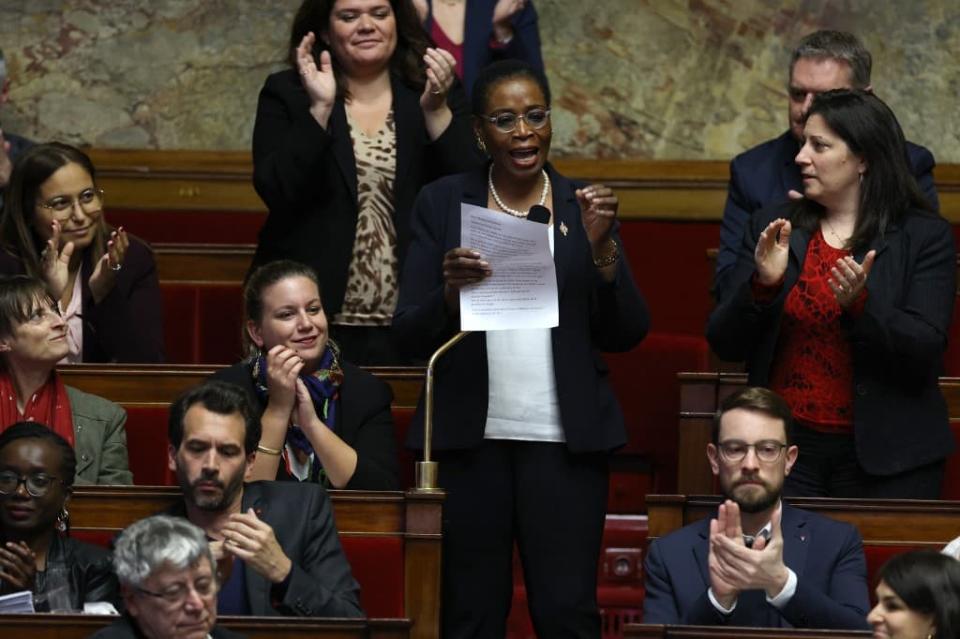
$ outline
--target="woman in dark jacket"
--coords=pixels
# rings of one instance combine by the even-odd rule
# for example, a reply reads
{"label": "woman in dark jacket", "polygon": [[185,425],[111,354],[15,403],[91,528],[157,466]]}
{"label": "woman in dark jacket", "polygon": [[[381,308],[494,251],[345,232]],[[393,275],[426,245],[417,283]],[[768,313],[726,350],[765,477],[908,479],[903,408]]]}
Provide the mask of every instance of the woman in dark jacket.
{"label": "woman in dark jacket", "polygon": [[295,17],[290,40],[290,69],[270,75],[260,95],[253,138],[254,186],[270,211],[261,233],[252,268],[276,259],[292,259],[311,266],[320,275],[324,309],[346,357],[359,364],[405,364],[390,338],[389,327],[396,302],[398,276],[409,240],[410,208],[421,186],[444,174],[461,171],[480,162],[471,142],[463,92],[455,87],[454,61],[446,51],[430,48],[410,0],[360,0],[348,3],[332,0],[304,0]]}
{"label": "woman in dark jacket", "polygon": [[67,507],[72,491],[76,457],[69,443],[46,426],[33,422],[20,422],[0,433],[0,540],[0,595],[31,589],[37,611],[65,610],[82,611],[85,603],[102,601],[118,605],[117,583],[111,567],[109,553],[104,549],[66,537],[69,513]]}
{"label": "woman in dark jacket", "polygon": [[252,353],[248,359],[213,375],[244,389],[261,418],[262,434],[251,479],[290,479],[319,482],[329,487],[362,490],[395,490],[399,488],[397,453],[391,409],[392,393],[387,383],[342,359],[338,345],[328,337],[326,317],[321,303],[316,274],[306,265],[282,260],[259,267],[249,278],[244,291],[246,340]]}
{"label": "woman in dark jacket", "polygon": [[[603,185],[577,185],[554,170],[547,162],[552,134],[549,91],[543,75],[521,61],[496,61],[481,72],[473,92],[475,134],[491,158],[488,167],[437,181],[422,190],[414,210],[413,242],[403,276],[394,328],[405,346],[425,358],[460,330],[460,291],[491,276],[490,255],[461,245],[461,204],[490,208],[495,216],[524,218],[539,204],[548,224],[537,225],[553,249],[558,295],[558,325],[552,328],[489,331],[470,334],[442,357],[437,364],[434,449],[439,451],[439,484],[448,494],[444,504],[443,595],[443,637],[503,637],[512,593],[512,556],[516,541],[523,563],[531,614],[538,637],[601,637],[596,583],[607,496],[609,453],[627,441],[621,411],[607,379],[607,369],[598,351],[628,351],[644,337],[649,323],[647,308],[633,280],[616,231],[617,197]],[[422,398],[411,428],[410,444],[418,449],[424,445]]]}
{"label": "woman in dark jacket", "polygon": [[68,362],[160,362],[164,359],[160,289],[152,251],[148,245],[120,228],[115,229],[107,224],[104,214],[104,192],[97,185],[94,165],[88,156],[79,149],[60,143],[33,146],[18,159],[7,187],[0,225],[0,274],[26,274],[43,281],[53,299],[57,301],[68,328]]}
{"label": "woman in dark jacket", "polygon": [[874,95],[862,91],[836,90],[815,97],[804,127],[805,142],[795,160],[801,167],[806,199],[757,212],[745,236],[729,297],[711,313],[707,338],[721,358],[746,360],[750,384],[770,387],[786,399],[796,417],[793,438],[802,452],[784,487],[787,494],[814,496],[938,499],[945,458],[954,449],[945,402],[938,385],[956,291],[956,251],[950,224],[931,210],[910,173],[903,135],[893,112]]}

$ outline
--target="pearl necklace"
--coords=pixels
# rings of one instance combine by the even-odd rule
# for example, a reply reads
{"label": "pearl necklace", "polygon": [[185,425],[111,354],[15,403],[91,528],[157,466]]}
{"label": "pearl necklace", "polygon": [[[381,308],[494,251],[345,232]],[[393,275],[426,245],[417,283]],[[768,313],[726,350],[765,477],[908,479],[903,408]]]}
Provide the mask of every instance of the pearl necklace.
{"label": "pearl necklace", "polygon": [[[495,188],[492,176],[493,172],[493,165],[491,163],[488,174],[488,187],[493,198],[498,207],[503,211],[516,217],[526,218],[530,210],[525,212],[508,207],[501,199]],[[544,206],[550,187],[550,181],[545,169],[542,169],[543,183],[540,199],[538,203],[539,206]]]}

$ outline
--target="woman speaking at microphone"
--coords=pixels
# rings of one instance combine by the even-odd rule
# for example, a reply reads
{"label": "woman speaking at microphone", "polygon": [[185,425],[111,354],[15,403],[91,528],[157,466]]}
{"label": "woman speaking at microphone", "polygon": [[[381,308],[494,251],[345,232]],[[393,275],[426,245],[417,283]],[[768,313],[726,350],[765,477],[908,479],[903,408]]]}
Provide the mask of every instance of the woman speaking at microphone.
{"label": "woman speaking at microphone", "polygon": [[[547,230],[556,265],[560,326],[550,329],[496,331],[469,335],[440,359],[436,371],[434,448],[439,451],[439,483],[448,492],[444,508],[443,636],[503,636],[512,593],[512,549],[516,540],[522,558],[532,617],[538,636],[601,637],[596,597],[596,570],[606,507],[609,451],[626,442],[622,415],[606,378],[607,370],[597,351],[625,351],[638,344],[648,329],[647,308],[633,280],[616,231],[617,200],[611,190],[598,184],[579,188],[546,163],[551,140],[550,95],[543,75],[521,61],[495,62],[480,73],[472,91],[472,106],[477,144],[490,158],[481,170],[443,178],[422,190],[414,207],[411,247],[402,273],[394,328],[398,341],[424,358],[459,331],[459,291],[490,276],[490,265],[478,251],[460,245],[460,203],[468,203],[522,218],[537,204],[550,211]],[[414,417],[409,445],[423,447],[423,401]]]}

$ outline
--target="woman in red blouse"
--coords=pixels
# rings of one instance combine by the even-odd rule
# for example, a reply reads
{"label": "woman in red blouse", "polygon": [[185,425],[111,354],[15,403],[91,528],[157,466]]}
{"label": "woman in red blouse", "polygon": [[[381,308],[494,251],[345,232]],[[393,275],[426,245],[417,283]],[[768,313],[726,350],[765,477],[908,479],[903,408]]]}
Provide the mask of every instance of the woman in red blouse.
{"label": "woman in red blouse", "polygon": [[864,91],[838,90],[816,96],[807,115],[803,145],[796,158],[803,178],[804,199],[758,211],[745,236],[735,277],[737,293],[713,310],[707,332],[712,347],[723,359],[746,359],[751,384],[765,385],[784,396],[795,414],[794,438],[801,455],[785,486],[786,495],[938,499],[946,456],[954,449],[944,401],[937,385],[955,296],[956,254],[951,225],[933,211],[911,176],[903,135],[894,114],[881,100]]}

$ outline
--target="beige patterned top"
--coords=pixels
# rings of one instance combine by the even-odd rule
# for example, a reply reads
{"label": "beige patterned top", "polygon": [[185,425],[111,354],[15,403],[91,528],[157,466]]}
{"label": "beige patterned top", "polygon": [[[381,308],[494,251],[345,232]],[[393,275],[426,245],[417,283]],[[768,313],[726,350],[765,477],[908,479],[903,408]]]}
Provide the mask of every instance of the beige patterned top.
{"label": "beige patterned top", "polygon": [[398,279],[397,237],[393,219],[394,209],[394,184],[396,168],[396,142],[394,118],[392,110],[387,116],[384,126],[370,137],[348,117],[356,164],[358,184],[358,219],[352,259],[349,268],[345,295],[341,310],[333,319],[334,324],[358,326],[389,326],[397,303]]}

